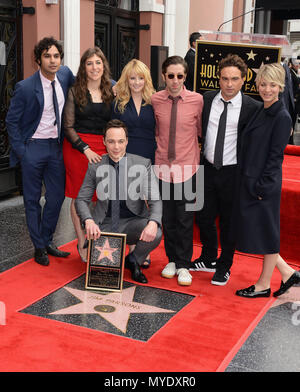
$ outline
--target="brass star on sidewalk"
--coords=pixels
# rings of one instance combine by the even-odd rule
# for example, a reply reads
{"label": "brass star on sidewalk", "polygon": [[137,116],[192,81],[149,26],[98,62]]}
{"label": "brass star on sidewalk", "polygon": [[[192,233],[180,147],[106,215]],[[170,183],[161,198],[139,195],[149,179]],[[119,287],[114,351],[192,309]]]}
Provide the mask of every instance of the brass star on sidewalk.
{"label": "brass star on sidewalk", "polygon": [[51,315],[58,314],[64,315],[69,314],[96,314],[104,319],[113,325],[125,334],[127,330],[128,323],[131,313],[175,313],[174,311],[133,301],[136,285],[123,290],[121,293],[117,293],[101,294],[84,290],[80,290],[68,287],[65,287],[65,289],[80,300],[80,303],[51,313]]}

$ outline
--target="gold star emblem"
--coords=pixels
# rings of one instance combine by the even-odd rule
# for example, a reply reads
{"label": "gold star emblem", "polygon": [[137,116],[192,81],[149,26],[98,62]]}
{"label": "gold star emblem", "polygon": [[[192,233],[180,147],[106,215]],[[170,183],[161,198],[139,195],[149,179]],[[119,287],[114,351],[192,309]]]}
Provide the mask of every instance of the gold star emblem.
{"label": "gold star emblem", "polygon": [[255,56],[258,55],[254,53],[252,49],[251,50],[249,53],[245,53],[248,55],[248,60],[249,60],[252,59],[250,60],[255,60]]}

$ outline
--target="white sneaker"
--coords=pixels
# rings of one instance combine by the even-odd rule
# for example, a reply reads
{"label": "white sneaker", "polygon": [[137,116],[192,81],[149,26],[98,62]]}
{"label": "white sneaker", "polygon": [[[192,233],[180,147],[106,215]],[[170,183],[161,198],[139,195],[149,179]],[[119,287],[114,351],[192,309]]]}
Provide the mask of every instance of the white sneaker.
{"label": "white sneaker", "polygon": [[187,286],[191,285],[192,281],[192,276],[189,272],[188,269],[184,268],[181,268],[177,270],[178,280],[178,284],[181,285]]}
{"label": "white sneaker", "polygon": [[169,262],[164,268],[161,273],[162,277],[171,279],[172,278],[175,276],[176,272],[176,266],[175,262]]}

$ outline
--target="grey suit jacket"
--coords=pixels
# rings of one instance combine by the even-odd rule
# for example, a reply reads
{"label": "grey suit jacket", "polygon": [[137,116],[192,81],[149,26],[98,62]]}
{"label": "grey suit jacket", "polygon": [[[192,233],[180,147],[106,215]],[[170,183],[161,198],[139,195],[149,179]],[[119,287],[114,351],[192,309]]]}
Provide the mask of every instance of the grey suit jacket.
{"label": "grey suit jacket", "polygon": [[[120,183],[119,184],[120,189],[119,194],[120,200],[126,200],[126,204],[129,210],[138,217],[144,218],[155,221],[161,225],[162,213],[162,203],[160,196],[158,182],[151,165],[151,160],[132,154],[127,153],[119,162]],[[108,154],[102,156],[101,162],[96,164],[89,164],[84,180],[75,203],[76,210],[82,222],[88,219],[93,219],[97,224],[101,224],[107,215],[109,202],[115,197],[115,171],[109,163]],[[97,200],[95,208],[92,213],[89,207],[90,202],[96,189],[97,195]]]}

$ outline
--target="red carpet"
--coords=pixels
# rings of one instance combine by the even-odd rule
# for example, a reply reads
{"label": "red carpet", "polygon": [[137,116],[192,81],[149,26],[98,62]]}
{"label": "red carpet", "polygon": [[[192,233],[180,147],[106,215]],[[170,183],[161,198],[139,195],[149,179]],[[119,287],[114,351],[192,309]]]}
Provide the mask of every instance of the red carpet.
{"label": "red carpet", "polygon": [[[136,372],[196,372],[224,370],[229,361],[256,324],[273,302],[273,298],[259,299],[253,301],[234,296],[235,289],[247,286],[259,274],[261,261],[257,258],[236,255],[229,284],[221,288],[210,284],[212,274],[193,272],[193,285],[185,288],[177,285],[176,279],[162,279],[159,274],[166,261],[162,243],[152,256],[152,266],[146,273],[149,280],[149,286],[187,293],[196,297],[147,342],[139,341],[18,312],[26,307],[78,277],[84,272],[85,266],[78,258],[75,248],[75,241],[61,248],[72,251],[72,255],[66,260],[61,260],[51,257],[50,267],[43,267],[30,260],[0,275],[0,299],[6,306],[6,325],[0,326],[1,335],[0,348],[1,356],[0,371],[18,371],[31,372],[63,371]],[[274,276],[273,288],[278,288],[281,278]],[[199,256],[200,248],[195,246],[195,257]],[[130,281],[128,271],[125,271],[125,280]]]}
{"label": "red carpet", "polygon": [[[237,254],[235,256],[230,280],[226,286],[218,287],[210,284],[212,274],[193,272],[193,286],[187,287],[178,286],[176,279],[162,279],[160,273],[166,261],[162,242],[159,248],[153,252],[151,268],[145,272],[149,281],[148,286],[190,294],[196,297],[146,342],[139,341],[27,314],[18,312],[77,278],[85,272],[85,265],[80,261],[76,251],[75,241],[61,248],[72,251],[72,255],[66,260],[56,259],[50,256],[51,262],[49,267],[41,267],[31,260],[5,272],[0,275],[0,310],[4,305],[6,310],[5,325],[2,325],[3,313],[0,318],[0,371],[45,372],[49,371],[70,372],[96,371],[101,372],[188,372],[223,371],[261,318],[274,302],[274,298],[262,298],[254,300],[244,299],[233,295],[237,289],[248,286],[259,276],[261,269],[261,258]],[[300,233],[299,216],[300,194],[300,147],[291,146],[286,152],[283,168],[283,185],[281,211],[281,253],[290,262],[300,265]],[[280,276],[276,270],[272,282],[272,290],[279,288]],[[200,245],[194,245],[194,259],[200,255]],[[130,275],[126,270],[124,279],[130,282]],[[196,232],[195,238],[199,238]]]}
{"label": "red carpet", "polygon": [[283,257],[293,261],[296,264],[300,265],[300,218],[299,214],[300,198],[300,146],[288,145],[285,151],[283,166],[283,179],[281,205],[281,250],[280,252]]}

